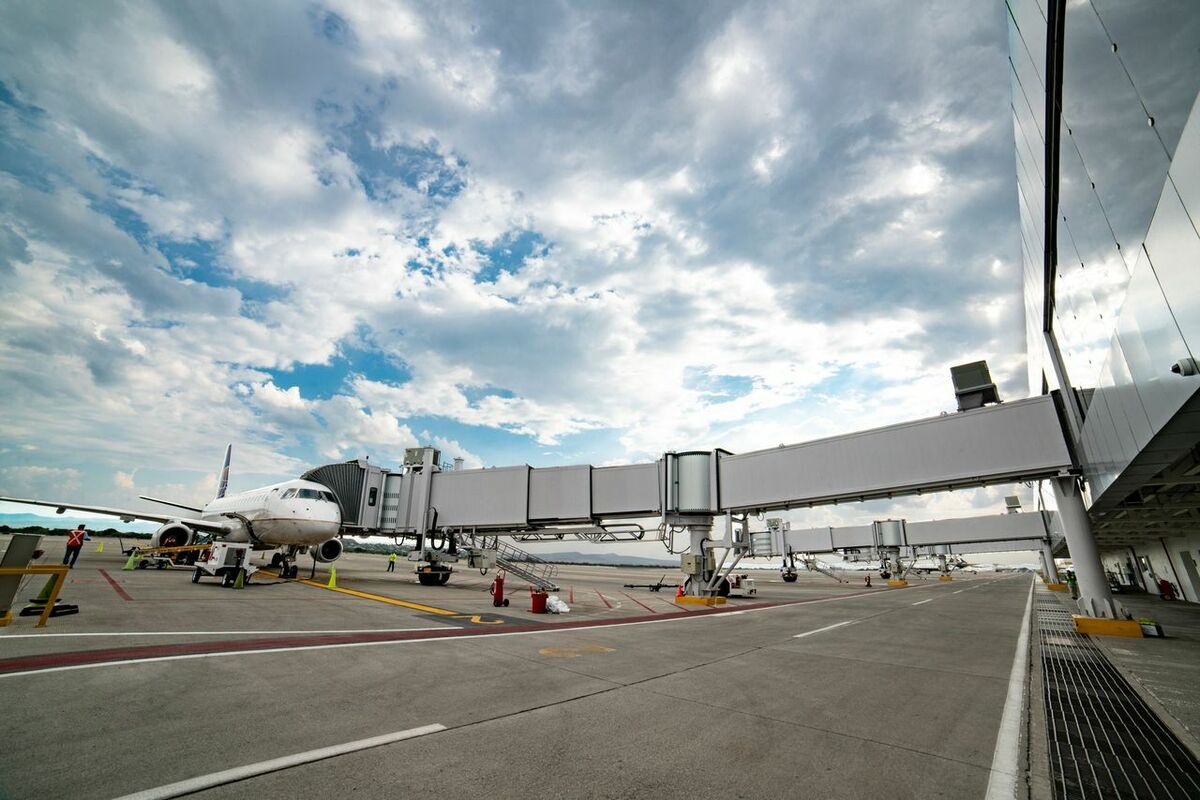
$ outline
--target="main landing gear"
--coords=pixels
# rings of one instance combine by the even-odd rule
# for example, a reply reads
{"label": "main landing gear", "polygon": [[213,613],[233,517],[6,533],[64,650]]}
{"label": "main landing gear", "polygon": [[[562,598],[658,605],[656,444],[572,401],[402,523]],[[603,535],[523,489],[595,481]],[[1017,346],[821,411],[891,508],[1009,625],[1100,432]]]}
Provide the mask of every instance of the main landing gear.
{"label": "main landing gear", "polygon": [[437,563],[420,567],[417,571],[418,580],[421,585],[430,586],[446,585],[450,578],[452,571],[450,567]]}

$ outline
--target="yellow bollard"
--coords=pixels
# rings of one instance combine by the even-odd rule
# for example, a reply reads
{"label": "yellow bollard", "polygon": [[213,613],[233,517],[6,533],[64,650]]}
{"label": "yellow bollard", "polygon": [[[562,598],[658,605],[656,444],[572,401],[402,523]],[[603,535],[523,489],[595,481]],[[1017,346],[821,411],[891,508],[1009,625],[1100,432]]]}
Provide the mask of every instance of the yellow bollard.
{"label": "yellow bollard", "polygon": [[332,566],[330,568],[330,575],[327,584],[327,588],[331,589],[336,588],[336,568]]}

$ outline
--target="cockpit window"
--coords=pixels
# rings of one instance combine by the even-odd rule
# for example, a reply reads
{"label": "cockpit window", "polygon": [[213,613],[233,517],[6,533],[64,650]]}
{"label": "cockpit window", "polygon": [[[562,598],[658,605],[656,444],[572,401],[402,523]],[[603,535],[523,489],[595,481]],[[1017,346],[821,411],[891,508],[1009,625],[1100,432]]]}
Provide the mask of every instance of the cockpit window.
{"label": "cockpit window", "polygon": [[334,496],[331,492],[321,492],[321,497],[325,500],[332,503],[336,503],[336,500]]}
{"label": "cockpit window", "polygon": [[290,499],[295,497],[297,493],[297,489],[288,489],[282,494],[281,499]]}
{"label": "cockpit window", "polygon": [[322,495],[326,494],[318,490],[306,489],[300,489],[297,496],[301,499],[312,499],[316,500],[325,499]]}

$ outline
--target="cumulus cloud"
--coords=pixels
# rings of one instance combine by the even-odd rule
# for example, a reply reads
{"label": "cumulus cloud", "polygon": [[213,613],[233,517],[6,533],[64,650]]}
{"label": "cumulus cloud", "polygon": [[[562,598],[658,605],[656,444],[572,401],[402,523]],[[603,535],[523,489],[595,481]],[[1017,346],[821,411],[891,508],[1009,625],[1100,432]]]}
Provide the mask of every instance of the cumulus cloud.
{"label": "cumulus cloud", "polygon": [[872,0],[829,8],[751,1],[736,3],[558,5],[312,3],[305,6],[94,4],[67,16],[38,3],[10,8],[0,43],[0,225],[0,285],[15,301],[0,322],[0,387],[10,404],[0,464],[33,469],[21,447],[36,446],[47,469],[84,461],[83,491],[131,490],[133,480],[198,494],[225,441],[235,441],[235,475],[280,478],[327,459],[399,460],[404,448],[429,442],[473,467],[575,452],[597,463],[648,458],[678,446],[754,448],[934,414],[952,405],[948,365],[986,356],[1006,398],[1026,392],[1004,19],[990,3],[934,2],[896,14]]}

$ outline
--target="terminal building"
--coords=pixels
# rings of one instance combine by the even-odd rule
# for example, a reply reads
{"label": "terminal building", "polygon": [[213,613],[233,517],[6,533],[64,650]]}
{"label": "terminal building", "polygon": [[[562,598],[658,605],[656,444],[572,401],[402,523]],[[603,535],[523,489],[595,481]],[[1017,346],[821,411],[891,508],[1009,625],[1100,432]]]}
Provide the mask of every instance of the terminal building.
{"label": "terminal building", "polygon": [[1200,277],[1200,115],[1196,101],[1200,82],[1200,4],[1187,0],[1143,4],[1109,0],[1007,0],[1030,394],[1061,392],[1068,440],[1084,473],[1084,499],[1096,545],[1110,584],[1155,592],[1164,578],[1184,600],[1200,602]]}

